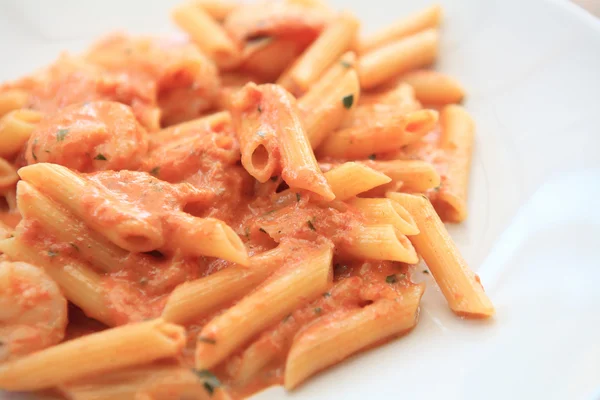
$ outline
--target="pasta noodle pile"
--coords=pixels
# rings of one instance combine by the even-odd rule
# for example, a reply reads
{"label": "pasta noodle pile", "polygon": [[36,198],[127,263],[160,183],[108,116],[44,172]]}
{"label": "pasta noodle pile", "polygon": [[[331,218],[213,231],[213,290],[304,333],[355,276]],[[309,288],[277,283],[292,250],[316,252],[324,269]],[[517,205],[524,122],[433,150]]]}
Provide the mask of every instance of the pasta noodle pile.
{"label": "pasta noodle pile", "polygon": [[359,36],[360,23],[352,13],[334,10],[318,0],[291,0],[238,4],[230,1],[196,0],[177,7],[172,16],[187,38],[136,37],[121,33],[106,36],[81,55],[63,54],[52,65],[0,88],[0,389],[15,391],[50,391],[57,396],[75,400],[100,399],[241,398],[278,383],[290,391],[314,374],[358,352],[409,332],[416,324],[425,284],[410,279],[422,258],[452,311],[460,317],[489,318],[495,311],[478,278],[466,264],[441,221],[460,222],[467,217],[467,194],[475,123],[461,104],[465,91],[453,78],[427,68],[437,60],[441,9],[435,5],[408,16],[369,36]]}

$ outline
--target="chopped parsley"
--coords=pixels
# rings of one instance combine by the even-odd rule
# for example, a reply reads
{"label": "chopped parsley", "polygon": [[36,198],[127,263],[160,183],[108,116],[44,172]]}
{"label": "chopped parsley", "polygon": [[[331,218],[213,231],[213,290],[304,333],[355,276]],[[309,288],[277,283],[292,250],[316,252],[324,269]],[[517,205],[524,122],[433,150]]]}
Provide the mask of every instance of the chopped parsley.
{"label": "chopped parsley", "polygon": [[343,60],[339,62],[341,63],[340,64],[345,68],[351,68],[352,66],[352,64],[350,62]]}
{"label": "chopped parsley", "polygon": [[267,231],[261,227],[259,229],[260,232],[267,234]]}
{"label": "chopped parsley", "polygon": [[323,292],[323,297],[328,298],[326,297],[331,297],[331,293],[329,292],[325,292],[324,294]]}
{"label": "chopped parsley", "polygon": [[322,313],[322,308],[320,307],[316,307],[314,310],[315,313],[318,314]]}
{"label": "chopped parsley", "polygon": [[307,222],[308,226],[311,230],[316,231],[316,229],[313,223],[314,219],[313,217],[313,220],[308,220]]}
{"label": "chopped parsley", "polygon": [[282,321],[284,323],[288,321],[292,316],[292,314],[288,314]]}
{"label": "chopped parsley", "polygon": [[211,344],[215,345],[216,344],[216,340],[211,338],[200,336],[199,336],[197,340],[204,343]]}
{"label": "chopped parsley", "polygon": [[342,102],[343,104],[346,109],[350,109],[352,106],[354,101],[354,97],[353,94],[351,94],[344,97],[343,96]]}
{"label": "chopped parsley", "polygon": [[54,257],[58,255],[58,252],[57,251],[49,250],[48,252],[48,256],[50,257]]}
{"label": "chopped parsley", "polygon": [[372,154],[367,157],[371,160],[376,160],[376,155],[374,154]]}
{"label": "chopped parsley", "polygon": [[301,197],[300,193],[296,193],[296,198],[297,202],[300,202]]}
{"label": "chopped parsley", "polygon": [[69,131],[69,129],[59,129],[56,134],[56,139],[58,142],[62,142],[65,138]]}
{"label": "chopped parsley", "polygon": [[265,136],[265,133],[261,131],[258,131],[257,134],[259,136],[262,138],[266,137]]}
{"label": "chopped parsley", "polygon": [[271,181],[276,182],[278,180],[278,176],[272,176],[270,179]]}
{"label": "chopped parsley", "polygon": [[96,160],[100,160],[105,161],[108,159],[102,154],[100,153],[93,158]]}
{"label": "chopped parsley", "polygon": [[146,277],[142,277],[141,279],[140,277],[139,283],[142,287],[143,286],[147,285],[148,281],[148,278]]}
{"label": "chopped parsley", "polygon": [[263,113],[261,112],[263,111],[261,105],[259,104],[257,108],[257,110],[259,113]]}
{"label": "chopped parsley", "polygon": [[70,243],[70,246],[78,252],[80,251],[79,247],[75,244],[74,243]]}
{"label": "chopped parsley", "polygon": [[391,284],[393,284],[397,282],[398,280],[396,275],[394,274],[386,277],[386,283]]}
{"label": "chopped parsley", "polygon": [[38,159],[35,153],[35,147],[37,146],[38,140],[37,138],[33,141],[31,153],[34,160],[37,161]]}
{"label": "chopped parsley", "polygon": [[154,176],[158,176],[158,175],[160,171],[160,167],[158,166],[155,167],[150,170],[150,174]]}
{"label": "chopped parsley", "polygon": [[429,271],[427,270],[423,270],[422,273],[425,274],[429,274]]}
{"label": "chopped parsley", "polygon": [[221,382],[213,373],[208,370],[192,370],[197,375],[199,379],[203,381],[203,385],[208,394],[212,396],[215,390],[221,386]]}

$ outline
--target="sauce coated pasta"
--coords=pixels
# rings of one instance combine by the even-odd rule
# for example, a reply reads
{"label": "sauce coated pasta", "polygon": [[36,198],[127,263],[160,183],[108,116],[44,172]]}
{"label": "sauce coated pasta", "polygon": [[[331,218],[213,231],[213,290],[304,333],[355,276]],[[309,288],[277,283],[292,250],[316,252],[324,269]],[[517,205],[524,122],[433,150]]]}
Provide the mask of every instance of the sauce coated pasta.
{"label": "sauce coated pasta", "polygon": [[186,40],[113,34],[99,40],[82,54],[63,54],[49,67],[0,86],[0,390],[43,392],[65,399],[170,399],[243,398],[276,383],[291,391],[315,374],[359,352],[410,332],[416,326],[425,285],[411,279],[423,259],[454,314],[468,318],[491,318],[495,309],[442,223],[463,221],[467,216],[468,182],[475,130],[474,120],[460,104],[466,93],[457,80],[429,68],[437,58],[442,8],[433,6],[413,14],[370,36],[361,34],[359,20],[351,12],[335,10],[319,0],[288,0],[238,4],[232,1],[196,0],[178,6],[171,17],[187,36]]}

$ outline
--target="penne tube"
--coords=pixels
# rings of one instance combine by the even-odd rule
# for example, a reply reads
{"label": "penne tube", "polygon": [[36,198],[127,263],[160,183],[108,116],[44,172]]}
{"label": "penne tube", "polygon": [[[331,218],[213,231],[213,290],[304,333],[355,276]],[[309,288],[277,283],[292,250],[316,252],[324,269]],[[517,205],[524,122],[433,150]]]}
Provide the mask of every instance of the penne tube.
{"label": "penne tube", "polygon": [[221,111],[209,115],[168,127],[150,135],[149,136],[149,150],[152,150],[174,140],[188,136],[194,136],[206,131],[219,131],[227,127],[231,126],[231,114],[227,111]]}
{"label": "penne tube", "polygon": [[176,24],[189,35],[193,42],[221,68],[231,69],[237,66],[241,60],[240,57],[240,50],[224,29],[204,8],[197,4],[193,3],[187,3],[175,8],[172,14],[172,17]]}
{"label": "penne tube", "polygon": [[359,26],[358,20],[350,13],[344,12],[339,15],[320,35],[289,69],[277,82],[293,93],[297,94],[305,92],[323,73],[328,67],[346,51],[350,49],[354,43]]}
{"label": "penne tube", "polygon": [[[12,391],[37,390],[53,387],[63,383],[121,368],[143,364],[159,359],[178,355],[186,341],[184,328],[157,319],[144,322],[127,325],[102,331],[74,339],[4,364],[0,365],[0,387]],[[76,362],[77,368],[73,367]]]}
{"label": "penne tube", "polygon": [[332,82],[338,82],[349,70],[354,69],[356,62],[356,54],[352,51],[348,51],[341,56],[334,64],[327,69],[323,74],[314,84],[310,86],[309,90],[300,97],[299,96],[298,103],[299,107],[306,108],[311,104],[318,104],[322,96],[326,94],[333,86]]}
{"label": "penne tube", "polygon": [[318,149],[318,154],[322,157],[353,159],[366,158],[374,153],[387,152],[397,150],[404,146],[415,142],[431,130],[437,122],[438,116],[437,110],[419,110],[406,114],[397,114],[383,121],[373,121],[371,125],[365,125],[342,129],[329,135]]}
{"label": "penne tube", "polygon": [[455,103],[460,103],[464,97],[464,90],[458,81],[447,75],[439,72],[428,70],[421,70],[410,72],[402,76],[402,81],[412,86],[415,92],[416,98],[421,102],[427,104],[445,105]]}
{"label": "penne tube", "polygon": [[293,389],[310,376],[323,369],[338,363],[353,354],[370,346],[396,335],[406,333],[416,326],[420,300],[425,287],[421,285],[414,285],[406,289],[401,299],[381,299],[372,304],[362,308],[350,310],[343,310],[325,317],[321,320],[309,326],[296,336],[287,358],[285,370],[284,385],[286,389]]}
{"label": "penne tube", "polygon": [[286,253],[284,245],[280,245],[279,247],[251,258],[249,268],[234,265],[197,280],[186,282],[180,285],[170,294],[162,314],[162,318],[167,321],[180,324],[186,323],[193,319],[201,318],[214,311],[217,307],[225,305],[244,296],[266,279],[270,273],[280,266]]}
{"label": "penne tube", "polygon": [[[105,188],[95,184],[65,167],[55,164],[40,163],[21,168],[18,172],[21,178],[43,193],[64,206],[93,230],[102,234],[112,242],[122,248],[134,252],[142,252],[154,250],[162,246],[164,241],[162,227],[158,224],[145,213],[138,211],[134,205],[123,202]],[[105,219],[96,217],[109,213],[112,218]],[[87,211],[90,207],[94,206],[94,214]]]}
{"label": "penne tube", "polygon": [[240,69],[251,73],[260,76],[262,81],[275,81],[281,74],[297,57],[302,52],[303,48],[302,44],[292,39],[271,37],[256,41],[258,43],[247,43],[244,48],[242,55],[243,60]]}
{"label": "penne tube", "polygon": [[440,147],[445,150],[448,156],[448,164],[446,177],[437,193],[433,195],[433,203],[442,219],[452,222],[461,222],[466,219],[469,176],[473,150],[475,125],[473,120],[463,107],[456,105],[450,105],[443,108],[440,115],[441,134],[439,142]]}
{"label": "penne tube", "polygon": [[63,384],[59,386],[59,390],[68,400],[129,400],[133,399],[140,400],[182,399],[191,400],[230,400],[229,394],[215,380],[215,376],[206,371],[195,371],[183,366],[161,362],[137,367],[121,369],[116,371]]}
{"label": "penne tube", "polygon": [[349,255],[357,258],[379,260],[385,260],[402,262],[410,264],[416,264],[419,260],[417,253],[408,238],[397,230],[390,224],[380,224],[378,225],[368,225],[352,229],[348,234],[348,240],[340,244],[340,250]]}
{"label": "penne tube", "polygon": [[441,6],[436,4],[427,8],[414,13],[407,16],[387,27],[364,39],[359,42],[359,52],[362,54],[380,47],[389,43],[414,34],[429,28],[437,28],[440,24],[442,16],[442,10]]}
{"label": "penne tube", "polygon": [[64,243],[69,243],[78,255],[102,270],[106,272],[116,271],[121,268],[120,261],[131,254],[117,246],[96,232],[89,230],[85,224],[76,218],[63,207],[49,199],[27,182],[19,181],[17,188],[17,200],[19,210],[23,217],[36,220],[40,223],[45,231]]}
{"label": "penne tube", "polygon": [[343,201],[374,188],[388,183],[392,180],[385,175],[370,168],[362,164],[354,162],[347,162],[330,170],[324,174],[337,199]]}
{"label": "penne tube", "polygon": [[413,195],[401,193],[388,193],[388,197],[400,203],[413,217],[421,233],[410,238],[417,251],[424,259],[453,312],[460,316],[475,318],[484,318],[491,317],[495,311],[481,284],[477,275],[471,271],[446,229],[429,200],[422,195]]}
{"label": "penne tube", "polygon": [[0,118],[12,111],[22,109],[28,106],[29,99],[29,93],[23,90],[17,89],[8,89],[0,92]]}
{"label": "penne tube", "polygon": [[323,244],[316,249],[307,251],[303,248],[303,258],[287,264],[278,271],[266,282],[231,308],[209,322],[200,332],[196,349],[195,358],[197,369],[206,369],[215,366],[265,328],[269,327],[302,304],[309,302],[327,290],[332,278],[331,264],[333,249],[330,244]]}
{"label": "penne tube", "polygon": [[41,120],[42,114],[36,111],[25,109],[20,109],[9,112],[0,119],[0,157],[8,158],[13,156],[20,151],[27,142],[32,132],[35,128],[37,123]]}
{"label": "penne tube", "polygon": [[19,177],[13,165],[6,160],[0,156],[0,194],[10,190],[14,189]]}
{"label": "penne tube", "polygon": [[358,70],[362,89],[368,89],[373,88],[395,77],[411,70],[423,67],[432,64],[437,57],[439,36],[438,32],[434,29],[429,29],[390,43],[366,53],[359,59]]}
{"label": "penne tube", "polygon": [[174,212],[168,216],[168,223],[171,227],[166,248],[170,250],[180,250],[185,256],[204,256],[217,257],[244,265],[249,265],[248,257],[246,249],[243,243],[237,234],[227,224],[220,220],[212,218],[198,218],[184,212]]}
{"label": "penne tube", "polygon": [[433,165],[429,162],[418,160],[392,160],[388,161],[364,161],[363,163],[373,169],[383,173],[391,178],[393,182],[402,182],[402,191],[415,192],[421,193],[439,186],[441,181],[439,175]]}
{"label": "penne tube", "polygon": [[313,149],[315,149],[321,144],[328,134],[340,127],[342,123],[355,109],[360,97],[360,84],[356,70],[350,69],[337,80],[331,81],[329,86],[324,86],[318,96],[302,97],[298,102],[298,107],[303,113],[303,120],[308,138]]}
{"label": "penne tube", "polygon": [[220,22],[224,21],[228,14],[239,5],[237,2],[230,0],[193,0],[193,4],[197,7],[203,9],[207,13],[214,19]]}
{"label": "penne tube", "polygon": [[46,252],[24,242],[19,236],[0,241],[0,253],[7,255],[10,259],[23,261],[43,268],[46,272],[60,287],[63,293],[68,300],[83,310],[88,317],[95,319],[109,326],[116,326],[116,321],[107,301],[107,294],[102,284],[102,278],[88,266],[78,261],[61,256],[59,261],[55,261],[52,256],[45,256]]}
{"label": "penne tube", "polygon": [[348,201],[349,204],[359,210],[367,220],[370,225],[383,224],[390,224],[399,232],[408,236],[418,234],[419,231],[413,218],[400,204],[395,201],[385,198],[355,198]]}
{"label": "penne tube", "polygon": [[242,164],[249,173],[261,182],[266,182],[274,173],[278,166],[277,154],[279,154],[282,179],[292,188],[303,189],[316,193],[329,201],[335,197],[325,178],[320,170],[298,113],[294,98],[284,89],[278,85],[268,84],[259,86],[250,83],[237,93],[232,102],[232,117],[239,137],[242,156]]}

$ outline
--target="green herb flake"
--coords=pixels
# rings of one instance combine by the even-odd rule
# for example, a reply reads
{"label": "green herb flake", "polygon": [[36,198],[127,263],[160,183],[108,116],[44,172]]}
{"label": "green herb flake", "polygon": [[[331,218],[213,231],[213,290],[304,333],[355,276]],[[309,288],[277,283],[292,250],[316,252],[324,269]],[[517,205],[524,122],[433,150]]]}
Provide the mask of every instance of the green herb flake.
{"label": "green herb flake", "polygon": [[352,66],[352,64],[350,62],[343,60],[339,62],[341,63],[340,64],[345,68],[351,68]]}
{"label": "green herb flake", "polygon": [[197,340],[200,342],[201,342],[214,345],[216,344],[216,340],[211,338],[200,336],[199,336]]}
{"label": "green herb flake", "polygon": [[317,314],[321,314],[322,312],[322,308],[320,307],[316,307],[314,310],[315,313]]}
{"label": "green herb flake", "polygon": [[439,192],[441,188],[442,185],[441,184],[439,185],[433,189],[435,192]]}
{"label": "green herb flake", "polygon": [[301,198],[301,197],[300,193],[296,193],[296,198],[297,202],[300,202]]}
{"label": "green herb flake", "polygon": [[142,286],[146,286],[148,283],[148,278],[146,277],[142,277],[141,279],[140,277],[139,284]]}
{"label": "green herb flake", "polygon": [[208,394],[212,396],[215,390],[221,386],[221,382],[213,373],[208,370],[193,370],[199,379],[203,381],[203,385]]}
{"label": "green herb flake", "polygon": [[52,258],[52,257],[56,257],[58,254],[58,252],[57,251],[49,250],[48,252],[48,256]]}
{"label": "green herb flake", "polygon": [[425,274],[429,274],[429,271],[427,270],[423,270],[422,273]]}
{"label": "green herb flake", "polygon": [[158,166],[155,167],[150,170],[150,174],[154,176],[158,176],[158,175],[160,171],[160,167]]}
{"label": "green herb flake", "polygon": [[69,129],[59,129],[56,134],[56,139],[58,142],[62,142],[65,138],[67,135],[69,131]]}
{"label": "green herb flake", "polygon": [[266,134],[264,134],[266,133],[262,131],[258,131],[257,134],[259,136],[262,138],[264,138]]}
{"label": "green herb flake", "polygon": [[278,176],[272,176],[270,179],[271,181],[276,182],[278,180]]}
{"label": "green herb flake", "polygon": [[70,243],[70,246],[75,250],[78,252],[80,251],[79,247],[75,244],[74,243]]}
{"label": "green herb flake", "polygon": [[259,227],[259,231],[263,233],[267,234],[267,231],[261,227],[260,229]]}
{"label": "green herb flake", "polygon": [[394,274],[386,277],[386,283],[391,284],[393,284],[397,282],[398,280],[396,275]]}
{"label": "green herb flake", "polygon": [[263,110],[260,104],[259,104],[257,108],[257,111],[260,113],[262,113]]}
{"label": "green herb flake", "polygon": [[368,156],[369,159],[373,161],[376,160],[376,155],[374,154],[372,154]]}
{"label": "green herb flake", "polygon": [[330,297],[331,297],[331,293],[329,292],[325,292],[324,294],[323,292],[323,297],[327,298]]}
{"label": "green herb flake", "polygon": [[346,109],[350,109],[352,106],[354,101],[354,97],[353,94],[351,94],[344,97],[343,96],[342,102],[343,104]]}
{"label": "green herb flake", "polygon": [[284,323],[286,323],[292,316],[292,314],[288,314],[282,321]]}
{"label": "green herb flake", "polygon": [[36,138],[33,143],[31,153],[34,160],[37,161],[38,159],[35,153],[35,147],[36,147],[38,143],[38,139]]}
{"label": "green herb flake", "polygon": [[107,158],[102,154],[100,153],[94,157],[94,161],[95,160],[107,161]]}
{"label": "green herb flake", "polygon": [[314,219],[313,217],[313,220],[308,220],[307,222],[308,226],[311,230],[316,231],[316,229],[313,223]]}

